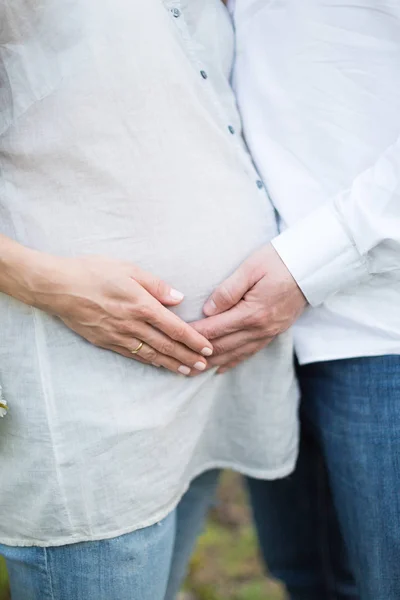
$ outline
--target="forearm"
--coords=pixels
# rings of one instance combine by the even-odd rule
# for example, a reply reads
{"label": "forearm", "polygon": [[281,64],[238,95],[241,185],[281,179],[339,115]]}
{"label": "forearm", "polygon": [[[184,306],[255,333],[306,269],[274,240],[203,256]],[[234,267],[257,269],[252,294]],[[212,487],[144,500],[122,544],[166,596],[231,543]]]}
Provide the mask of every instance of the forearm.
{"label": "forearm", "polygon": [[35,288],[35,280],[39,277],[44,276],[45,266],[45,255],[30,249],[22,245],[7,237],[0,234],[0,292],[11,296],[20,301],[30,305],[35,305],[36,301]]}
{"label": "forearm", "polygon": [[400,139],[381,156],[374,165],[355,178],[351,187],[332,199],[330,203],[318,209],[291,227],[273,241],[275,248],[312,306],[320,304],[332,294],[358,284],[382,273],[390,274],[391,278],[400,278]]}

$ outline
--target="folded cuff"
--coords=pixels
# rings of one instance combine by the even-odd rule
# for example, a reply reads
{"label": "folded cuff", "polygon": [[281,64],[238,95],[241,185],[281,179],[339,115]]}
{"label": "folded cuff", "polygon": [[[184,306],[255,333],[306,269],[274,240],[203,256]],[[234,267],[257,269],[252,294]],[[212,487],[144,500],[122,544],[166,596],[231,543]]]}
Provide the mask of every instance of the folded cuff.
{"label": "folded cuff", "polygon": [[298,284],[311,306],[317,306],[321,304],[329,297],[339,291],[368,279],[369,275],[366,258],[360,255],[352,239],[341,221],[334,204],[330,203],[316,210],[300,221],[290,227],[272,241],[274,247]]}

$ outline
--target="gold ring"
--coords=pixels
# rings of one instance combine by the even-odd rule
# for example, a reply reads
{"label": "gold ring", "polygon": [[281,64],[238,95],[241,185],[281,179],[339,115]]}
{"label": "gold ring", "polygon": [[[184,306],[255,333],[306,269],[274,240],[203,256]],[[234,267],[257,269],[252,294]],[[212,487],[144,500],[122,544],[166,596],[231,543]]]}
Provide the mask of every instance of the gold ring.
{"label": "gold ring", "polygon": [[132,350],[131,351],[132,354],[138,354],[139,352],[142,348],[144,344],[144,343],[142,340],[137,347],[136,349]]}

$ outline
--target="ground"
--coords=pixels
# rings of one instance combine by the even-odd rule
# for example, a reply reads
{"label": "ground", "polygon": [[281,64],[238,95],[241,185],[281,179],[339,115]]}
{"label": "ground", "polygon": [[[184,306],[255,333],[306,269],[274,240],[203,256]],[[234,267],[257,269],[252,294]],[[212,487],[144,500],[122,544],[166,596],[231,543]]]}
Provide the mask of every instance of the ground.
{"label": "ground", "polygon": [[[254,531],[251,522],[244,491],[239,477],[230,473],[225,473],[219,492],[219,503],[210,516],[207,528],[199,543],[191,563],[189,576],[181,600],[284,600],[285,597],[279,585],[264,575],[258,555]],[[4,566],[0,561],[0,600],[6,600],[8,595],[5,589],[6,583]]]}

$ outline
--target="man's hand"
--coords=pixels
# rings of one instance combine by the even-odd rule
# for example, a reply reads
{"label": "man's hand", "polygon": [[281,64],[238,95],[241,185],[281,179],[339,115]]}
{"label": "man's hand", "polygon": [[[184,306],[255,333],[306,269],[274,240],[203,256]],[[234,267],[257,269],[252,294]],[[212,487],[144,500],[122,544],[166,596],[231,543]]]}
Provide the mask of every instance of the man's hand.
{"label": "man's hand", "polygon": [[289,328],[301,314],[307,305],[307,301],[297,284],[271,244],[256,252],[239,267],[236,272],[219,286],[205,304],[204,311],[208,318],[192,324],[197,331],[213,342],[214,356],[209,362],[210,367],[220,366],[219,372],[223,372],[253,355],[267,345],[277,336]]}
{"label": "man's hand", "polygon": [[[194,370],[200,372],[206,369],[207,363],[204,357],[212,355],[212,345],[200,334],[165,307],[179,305],[184,296],[156,277],[132,264],[100,257],[60,258],[27,249],[0,235],[0,247],[3,251],[0,260],[0,290],[23,302],[57,316],[71,329],[93,344],[139,361],[165,367],[171,371],[188,375]],[[137,354],[131,353],[143,342]]]}

